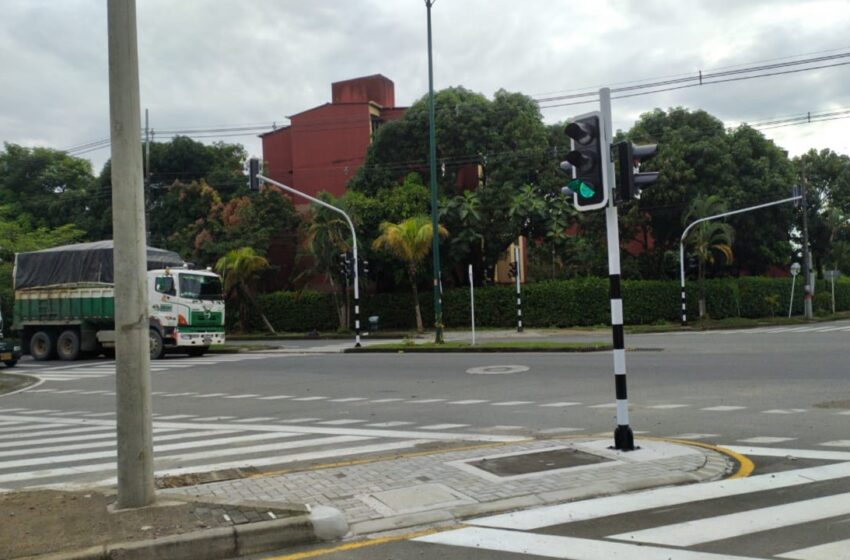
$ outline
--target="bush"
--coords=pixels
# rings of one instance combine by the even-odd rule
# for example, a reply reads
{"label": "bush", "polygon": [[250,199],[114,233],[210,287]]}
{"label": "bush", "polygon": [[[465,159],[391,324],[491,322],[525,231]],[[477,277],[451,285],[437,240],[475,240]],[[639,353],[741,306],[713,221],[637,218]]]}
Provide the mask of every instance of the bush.
{"label": "bush", "polygon": [[[570,280],[549,280],[526,285],[522,287],[523,324],[528,327],[564,327],[608,324],[610,320],[609,283],[605,278],[590,277]],[[714,319],[736,317],[759,318],[787,314],[791,285],[791,278],[742,277],[706,280],[705,285],[707,314]],[[337,330],[338,322],[332,294],[310,292],[277,292],[260,296],[257,300],[276,330],[297,332]],[[628,324],[652,324],[661,321],[679,321],[681,312],[680,287],[677,281],[629,280],[623,282],[624,322]],[[396,294],[361,294],[361,326],[367,330],[369,315],[379,315],[381,329],[411,329],[415,327],[412,293],[405,291]],[[515,289],[511,284],[475,288],[476,325],[486,327],[512,328],[516,325]],[[447,290],[443,295],[443,320],[445,326],[463,328],[470,324],[469,287]],[[813,305],[821,314],[831,311],[831,283],[820,281]],[[433,328],[433,291],[424,289],[418,296],[425,328]],[[850,278],[836,281],[836,311],[850,310]],[[688,281],[686,292],[688,316],[692,321],[697,315],[698,287],[696,281]],[[798,277],[794,295],[794,314],[803,313],[803,288]],[[252,329],[263,330],[258,316],[252,320]],[[230,325],[235,315],[228,309]]]}

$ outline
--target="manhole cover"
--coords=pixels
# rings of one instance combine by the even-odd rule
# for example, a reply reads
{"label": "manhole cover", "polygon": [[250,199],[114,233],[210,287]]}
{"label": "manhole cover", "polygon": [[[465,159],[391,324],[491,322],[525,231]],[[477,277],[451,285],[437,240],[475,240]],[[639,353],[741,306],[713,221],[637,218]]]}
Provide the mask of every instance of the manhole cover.
{"label": "manhole cover", "polygon": [[493,365],[491,366],[483,366],[470,368],[465,371],[470,374],[493,375],[504,375],[524,372],[529,370],[529,367],[520,365]]}
{"label": "manhole cover", "polygon": [[612,461],[610,459],[572,449],[558,449],[553,450],[479,460],[467,464],[497,476],[507,477],[600,463]]}

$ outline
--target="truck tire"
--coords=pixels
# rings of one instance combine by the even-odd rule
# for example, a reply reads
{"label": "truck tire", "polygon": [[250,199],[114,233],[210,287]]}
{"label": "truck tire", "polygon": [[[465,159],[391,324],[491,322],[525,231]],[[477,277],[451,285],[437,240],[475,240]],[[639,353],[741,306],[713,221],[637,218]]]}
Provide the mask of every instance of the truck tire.
{"label": "truck tire", "polygon": [[36,331],[33,335],[30,341],[30,352],[34,360],[39,361],[45,361],[54,358],[56,347],[56,341],[55,334],[48,331]]}
{"label": "truck tire", "polygon": [[163,340],[158,330],[152,328],[149,329],[150,343],[150,360],[156,360],[161,358],[165,355]]}
{"label": "truck tire", "polygon": [[209,346],[201,346],[199,347],[191,347],[187,349],[188,356],[193,357],[199,357],[204,355],[209,350]]}
{"label": "truck tire", "polygon": [[18,360],[6,360],[8,361],[4,361],[4,364],[9,368],[14,367],[18,362]]}
{"label": "truck tire", "polygon": [[66,361],[73,361],[79,359],[80,353],[80,335],[75,331],[70,329],[62,332],[57,339],[56,350],[59,359]]}

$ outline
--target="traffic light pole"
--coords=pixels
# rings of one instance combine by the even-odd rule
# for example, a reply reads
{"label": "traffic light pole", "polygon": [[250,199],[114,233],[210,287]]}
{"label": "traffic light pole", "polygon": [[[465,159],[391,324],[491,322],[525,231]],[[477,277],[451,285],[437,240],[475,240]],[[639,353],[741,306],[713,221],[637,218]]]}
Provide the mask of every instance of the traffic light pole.
{"label": "traffic light pole", "polygon": [[611,113],[610,88],[603,88],[599,91],[603,126],[600,132],[605,153],[609,156],[602,162],[607,168],[605,188],[609,194],[606,210],[606,223],[609,270],[610,299],[613,345],[613,359],[616,399],[616,414],[617,426],[614,433],[614,448],[621,451],[631,451],[635,450],[633,433],[629,423],[629,419],[624,342],[623,309],[621,294],[620,258],[618,216],[617,207],[614,203],[613,189],[614,167],[610,157],[610,147],[613,136]]}
{"label": "traffic light pole", "polygon": [[802,199],[800,195],[791,197],[767,203],[744,208],[707,217],[696,220],[687,226],[683,232],[680,239],[680,277],[681,299],[681,322],[682,326],[687,326],[686,297],[685,289],[684,246],[684,241],[689,231],[698,224],[711,220],[742,213],[789,202]]}
{"label": "traffic light pole", "polygon": [[307,199],[317,204],[342,215],[350,227],[352,235],[352,243],[354,279],[354,306],[355,328],[355,347],[361,347],[361,332],[359,302],[359,272],[358,251],[356,235],[355,229],[352,221],[348,215],[341,209],[286,185],[271,179],[261,174],[257,173],[257,178],[280,188],[285,191]]}

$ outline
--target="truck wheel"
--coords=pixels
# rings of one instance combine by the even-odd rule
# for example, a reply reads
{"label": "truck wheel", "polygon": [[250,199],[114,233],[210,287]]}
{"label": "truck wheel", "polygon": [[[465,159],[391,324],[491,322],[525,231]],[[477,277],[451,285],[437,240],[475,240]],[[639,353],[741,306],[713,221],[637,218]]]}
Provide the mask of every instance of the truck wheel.
{"label": "truck wheel", "polygon": [[13,367],[17,364],[18,360],[8,360],[3,363],[9,368]]}
{"label": "truck wheel", "polygon": [[157,330],[153,329],[149,329],[150,343],[150,359],[152,360],[161,359],[164,355],[164,347],[162,338],[160,334]]}
{"label": "truck wheel", "polygon": [[80,355],[80,338],[76,331],[68,329],[62,332],[57,339],[56,351],[59,358],[66,361],[73,361],[78,359]]}
{"label": "truck wheel", "polygon": [[34,360],[40,361],[44,361],[52,359],[55,353],[56,340],[54,334],[46,331],[38,331],[32,335],[30,342],[30,352]]}
{"label": "truck wheel", "polygon": [[198,357],[202,356],[209,350],[209,346],[202,346],[200,347],[191,347],[187,349],[187,354],[191,357]]}

